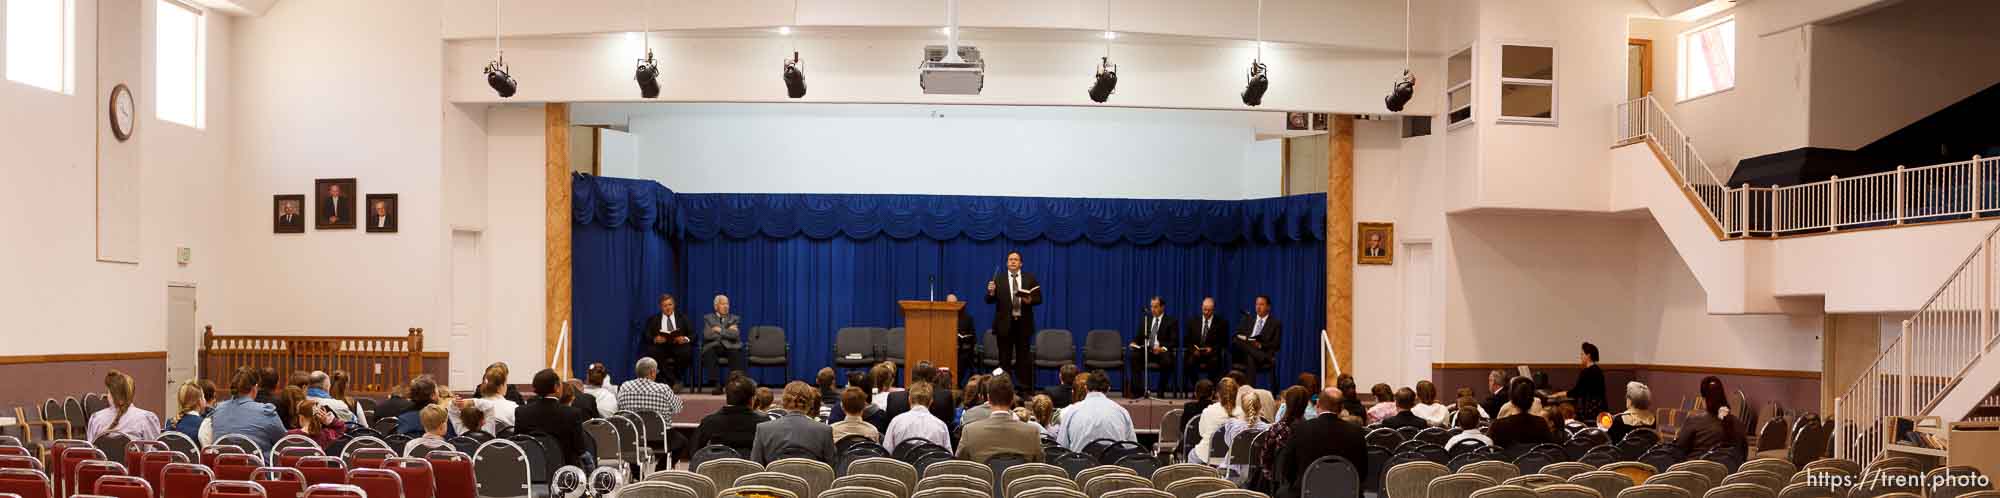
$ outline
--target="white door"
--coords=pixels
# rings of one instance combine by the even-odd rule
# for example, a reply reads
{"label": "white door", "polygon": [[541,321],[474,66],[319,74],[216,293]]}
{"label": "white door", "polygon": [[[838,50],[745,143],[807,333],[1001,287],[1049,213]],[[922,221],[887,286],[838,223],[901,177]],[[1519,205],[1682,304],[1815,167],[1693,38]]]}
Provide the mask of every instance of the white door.
{"label": "white door", "polygon": [[177,410],[177,385],[198,375],[198,352],[202,336],[196,323],[196,288],[191,284],[173,284],[168,287],[167,331],[167,373],[165,381],[167,394],[164,398],[167,410],[157,413],[172,414]]}
{"label": "white door", "polygon": [[486,292],[485,287],[485,268],[481,245],[482,232],[470,230],[454,230],[452,234],[451,276],[452,280],[451,323],[449,346],[449,385],[458,386],[478,385],[480,372],[467,370],[463,365],[478,365],[486,356],[481,320],[485,315]]}
{"label": "white door", "polygon": [[1432,244],[1427,241],[1402,244],[1403,313],[1405,328],[1405,350],[1408,355],[1405,359],[1404,385],[1413,385],[1415,381],[1432,378],[1431,365],[1434,355],[1436,332],[1436,295],[1434,291],[1433,274]]}

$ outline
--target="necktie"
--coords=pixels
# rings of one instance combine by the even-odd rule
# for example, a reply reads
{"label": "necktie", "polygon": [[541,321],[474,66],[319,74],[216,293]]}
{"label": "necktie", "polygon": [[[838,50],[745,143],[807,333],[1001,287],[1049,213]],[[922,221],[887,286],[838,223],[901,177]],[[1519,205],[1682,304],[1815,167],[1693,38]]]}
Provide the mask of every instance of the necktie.
{"label": "necktie", "polygon": [[1211,317],[1204,316],[1203,320],[1202,331],[1202,337],[1205,343],[1206,341],[1206,335],[1210,328],[1211,324]]}
{"label": "necktie", "polygon": [[1149,328],[1147,346],[1152,347],[1157,345],[1157,335],[1160,324],[1161,317],[1157,316],[1153,318],[1152,323]]}
{"label": "necktie", "polygon": [[1262,327],[1265,321],[1264,317],[1259,317],[1256,322],[1253,332],[1252,337],[1254,338],[1260,336]]}
{"label": "necktie", "polygon": [[1013,304],[1011,314],[1017,317],[1021,315],[1020,306],[1022,301],[1017,293],[1021,290],[1019,273],[1010,273],[1010,299]]}
{"label": "necktie", "polygon": [[677,330],[674,319],[673,315],[667,315],[667,325],[664,330],[668,332],[672,331]]}

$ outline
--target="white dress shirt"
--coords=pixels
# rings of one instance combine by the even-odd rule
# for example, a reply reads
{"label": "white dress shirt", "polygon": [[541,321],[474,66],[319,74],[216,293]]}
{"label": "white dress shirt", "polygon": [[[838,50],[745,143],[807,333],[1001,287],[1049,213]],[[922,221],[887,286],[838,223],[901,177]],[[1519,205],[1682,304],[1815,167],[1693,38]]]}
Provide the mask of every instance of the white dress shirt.
{"label": "white dress shirt", "polygon": [[1061,417],[1063,430],[1058,442],[1072,451],[1080,452],[1091,442],[1100,439],[1110,439],[1116,441],[1138,441],[1129,412],[1101,392],[1089,392],[1084,399],[1073,404],[1065,409]]}
{"label": "white dress shirt", "polygon": [[925,409],[913,409],[894,417],[884,433],[882,442],[884,447],[892,449],[909,439],[923,439],[943,447],[948,450],[952,449],[949,429],[944,422]]}

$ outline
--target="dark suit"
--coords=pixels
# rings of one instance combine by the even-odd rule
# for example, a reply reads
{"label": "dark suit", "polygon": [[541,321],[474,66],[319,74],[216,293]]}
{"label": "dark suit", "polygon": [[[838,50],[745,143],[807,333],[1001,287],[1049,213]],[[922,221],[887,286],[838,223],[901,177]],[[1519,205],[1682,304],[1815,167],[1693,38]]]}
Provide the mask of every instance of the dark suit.
{"label": "dark suit", "polygon": [[[1186,323],[1185,340],[1187,344],[1187,366],[1185,374],[1187,385],[1193,385],[1198,378],[1219,379],[1223,374],[1224,363],[1222,357],[1230,342],[1231,332],[1227,319],[1219,314],[1211,315],[1205,329],[1202,315],[1197,314]],[[1198,347],[1210,349],[1205,353],[1197,350]]]}
{"label": "dark suit", "polygon": [[1058,409],[1064,408],[1070,405],[1073,401],[1073,397],[1074,393],[1072,385],[1064,384],[1062,385],[1054,385],[1046,387],[1042,392],[1050,397],[1054,407]]}
{"label": "dark suit", "polygon": [[[653,314],[638,332],[648,357],[654,358],[660,365],[661,372],[660,381],[671,385],[678,383],[679,372],[693,363],[693,350],[690,332],[696,330],[699,325],[689,322],[684,314],[676,310],[672,322],[670,331],[662,332],[662,327],[667,324],[662,314]],[[654,337],[665,337],[665,343],[654,343]],[[689,343],[678,343],[679,338],[689,338]]]}
{"label": "dark suit", "polygon": [[573,400],[570,406],[578,410],[585,420],[604,418],[604,414],[599,413],[595,396],[587,393],[579,392],[574,394]]}
{"label": "dark suit", "polygon": [[515,430],[517,434],[544,433],[555,439],[563,455],[565,465],[582,466],[582,456],[585,452],[584,435],[582,431],[583,413],[571,406],[561,404],[558,399],[551,397],[540,397],[518,407],[515,412]]}
{"label": "dark suit", "polygon": [[[1259,373],[1275,368],[1276,355],[1279,350],[1282,336],[1282,324],[1274,314],[1266,316],[1262,329],[1258,330],[1255,316],[1246,318],[1244,323],[1239,324],[1238,337],[1233,340],[1233,353],[1238,361],[1249,365],[1251,378],[1255,379]],[[1253,339],[1257,344],[1251,344]]]}
{"label": "dark suit", "polygon": [[968,378],[974,372],[979,371],[976,350],[978,339],[974,320],[970,313],[969,306],[962,306],[958,312],[956,328],[957,334],[957,371],[953,372],[955,378],[952,382],[959,383]]}
{"label": "dark suit", "polygon": [[1336,416],[1322,416],[1294,423],[1290,440],[1279,449],[1275,460],[1273,473],[1278,482],[1278,498],[1296,498],[1301,496],[1301,485],[1305,471],[1315,460],[1328,455],[1337,455],[1347,460],[1356,467],[1357,471],[1365,472],[1368,466],[1364,431],[1362,427],[1345,421]]}
{"label": "dark suit", "polygon": [[701,370],[706,372],[714,368],[716,384],[719,391],[728,374],[721,368],[719,360],[725,359],[729,360],[729,371],[748,373],[747,357],[740,315],[735,314],[721,315],[711,313],[704,316],[702,334],[703,341]]}
{"label": "dark suit", "polygon": [[[1035,331],[1034,307],[1042,302],[1044,298],[1035,275],[1024,270],[1020,274],[1019,287],[1014,287],[1007,272],[1002,272],[991,280],[995,290],[986,296],[985,301],[995,305],[995,316],[992,329],[999,347],[998,358],[1002,369],[1011,374],[1017,384],[1031,385],[1034,371],[1031,345]],[[1020,297],[1019,317],[1014,316],[1016,309],[1012,295],[1016,290],[1031,290]]]}
{"label": "dark suit", "polygon": [[768,420],[765,416],[752,410],[748,406],[726,405],[719,410],[704,417],[694,432],[691,448],[698,450],[712,444],[722,444],[730,447],[745,455],[750,454],[757,425]]}
{"label": "dark suit", "polygon": [[320,213],[323,219],[330,223],[336,223],[335,218],[345,219],[347,223],[351,223],[355,214],[348,212],[351,209],[342,209],[342,205],[352,200],[343,196],[337,198],[331,197],[327,198],[327,202],[322,205]]}
{"label": "dark suit", "polygon": [[372,420],[366,421],[366,425],[372,426],[372,422],[384,418],[394,418],[411,409],[412,404],[408,399],[398,396],[392,396],[376,404],[375,411],[369,414]]}
{"label": "dark suit", "polygon": [[[1140,321],[1138,330],[1133,339],[1125,348],[1126,368],[1124,395],[1128,398],[1135,398],[1144,394],[1145,372],[1148,361],[1157,363],[1161,371],[1172,372],[1174,363],[1173,351],[1180,343],[1178,322],[1172,315],[1162,315],[1156,318],[1149,314]],[[1154,352],[1140,347],[1146,346],[1149,333],[1155,336],[1159,347],[1166,348],[1165,352]]]}

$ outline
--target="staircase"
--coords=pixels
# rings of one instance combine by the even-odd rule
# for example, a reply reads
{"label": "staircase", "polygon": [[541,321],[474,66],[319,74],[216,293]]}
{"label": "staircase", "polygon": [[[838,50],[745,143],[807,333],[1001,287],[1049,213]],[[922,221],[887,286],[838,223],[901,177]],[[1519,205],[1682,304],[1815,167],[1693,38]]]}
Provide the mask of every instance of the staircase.
{"label": "staircase", "polygon": [[[1999,188],[1980,188],[2000,176],[2000,160],[1985,158],[1787,187],[1761,188],[1746,186],[1728,188],[1700,157],[1687,137],[1650,96],[1618,105],[1618,144],[1647,143],[1667,167],[1669,176],[1720,240],[1773,238],[1808,231],[1835,231],[1860,225],[1924,223],[1945,215],[1974,216],[2000,207]],[[1908,321],[1903,322],[1901,335],[1835,401],[1835,455],[1865,462],[1883,453],[1891,437],[1881,421],[1890,416],[1938,416],[1946,422],[1978,418],[2000,418],[2000,359],[1991,354],[2000,325],[2000,292],[1994,279],[2000,278],[2000,224],[1989,230]]]}

